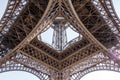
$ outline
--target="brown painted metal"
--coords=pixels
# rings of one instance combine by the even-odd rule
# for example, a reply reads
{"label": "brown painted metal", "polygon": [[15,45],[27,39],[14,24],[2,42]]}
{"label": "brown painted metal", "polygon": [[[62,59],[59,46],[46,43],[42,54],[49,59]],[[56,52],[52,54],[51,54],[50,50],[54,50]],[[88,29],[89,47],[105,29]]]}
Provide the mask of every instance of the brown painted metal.
{"label": "brown painted metal", "polygon": [[[116,50],[118,51],[120,47],[119,43],[120,38],[119,25],[120,22],[114,10],[111,0],[17,0],[15,1],[9,0],[8,6],[4,15],[0,22],[0,72],[10,71],[15,70],[19,70],[26,71],[32,73],[38,77],[42,80],[79,80],[86,74],[92,71],[104,69],[102,70],[109,70],[120,71],[119,63],[109,58],[109,55],[110,51],[108,50]],[[61,16],[65,18],[64,21],[69,23],[69,24],[73,26],[74,31],[78,32],[81,36],[82,34],[82,39],[78,40],[77,42],[73,42],[73,44],[68,43],[68,47],[64,49],[66,50],[58,51],[44,43],[37,38],[38,34],[39,35],[50,27],[50,26],[47,25],[52,25],[55,21],[56,16],[57,17],[61,17]],[[62,35],[57,34],[58,38],[62,39],[67,37],[62,37]],[[17,10],[21,7],[23,7],[19,10]],[[54,37],[53,35],[54,39],[56,39],[55,35]],[[9,7],[13,7],[12,9]],[[18,14],[15,12],[19,12]],[[7,12],[10,11],[9,13]],[[61,29],[63,28],[58,28]],[[58,45],[61,46],[63,45]]]}

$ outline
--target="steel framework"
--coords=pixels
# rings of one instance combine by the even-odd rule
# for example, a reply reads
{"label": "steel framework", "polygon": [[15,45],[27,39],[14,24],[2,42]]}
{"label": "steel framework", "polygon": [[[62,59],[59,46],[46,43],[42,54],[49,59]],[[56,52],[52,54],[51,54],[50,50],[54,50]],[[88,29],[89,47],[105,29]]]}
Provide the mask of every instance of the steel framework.
{"label": "steel framework", "polygon": [[[0,72],[3,72],[15,70],[27,71],[37,76],[41,80],[79,80],[85,75],[90,72],[97,70],[109,70],[116,71],[120,72],[120,44],[119,45],[120,39],[120,22],[117,16],[115,11],[111,0],[9,0],[6,10],[0,22]],[[41,34],[53,25],[54,23],[54,27],[51,27],[54,29],[53,44],[57,48],[55,49],[49,46],[45,43],[36,37]],[[83,36],[80,40],[79,38],[74,39],[70,42],[66,43],[67,38],[65,28],[66,30],[65,24],[69,25],[69,24],[73,26],[73,30]],[[63,49],[63,44],[67,44],[67,48]],[[60,18],[57,21],[56,18]]]}

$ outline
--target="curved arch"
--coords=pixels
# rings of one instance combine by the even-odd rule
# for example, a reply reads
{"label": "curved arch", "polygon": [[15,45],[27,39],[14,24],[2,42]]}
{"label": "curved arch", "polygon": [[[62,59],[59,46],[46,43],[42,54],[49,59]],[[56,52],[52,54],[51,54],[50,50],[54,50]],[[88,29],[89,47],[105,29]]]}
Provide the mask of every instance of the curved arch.
{"label": "curved arch", "polygon": [[[94,41],[101,46],[107,53],[109,52],[108,49],[112,49],[113,47],[119,47],[120,45],[119,45],[119,40],[120,40],[119,38],[119,26],[118,26],[119,25],[119,21],[114,21],[112,20],[114,18],[115,19],[118,20],[118,18],[116,17],[114,10],[113,10],[113,6],[112,6],[111,0],[106,0],[105,2],[104,0],[92,0],[90,1],[90,0],[85,0],[86,1],[82,0],[82,1],[79,1],[82,4],[78,6],[75,4],[75,6],[74,5],[73,6],[71,0],[69,0],[70,5],[71,4],[71,9],[73,7],[73,9],[72,9],[75,15],[76,15],[76,18],[78,18],[79,22],[81,20],[81,22],[84,22],[84,26],[86,24],[86,26],[85,27],[87,28],[88,31],[88,34],[90,32],[91,34],[88,35],[91,35],[91,37],[93,37]],[[90,18],[89,13],[90,15],[94,15],[94,16],[97,15],[96,17],[93,17],[91,16]],[[94,25],[97,23],[96,30]],[[88,2],[91,3],[91,5],[87,5]],[[118,22],[117,24],[117,26],[115,26],[115,22]],[[90,22],[90,19],[92,19],[93,18],[93,21]],[[77,6],[78,9],[75,9],[76,7],[75,6]],[[112,14],[110,14],[110,12],[112,10]],[[112,15],[112,17],[109,16],[109,14]],[[98,22],[97,22],[97,17],[98,17]],[[99,36],[99,35],[104,35],[104,36]],[[104,25],[101,25],[102,22]],[[106,36],[106,32],[108,36]],[[86,15],[88,16],[85,18]],[[103,1],[103,4],[101,3]],[[93,10],[96,9],[96,11]],[[83,11],[80,11],[80,10],[83,10]],[[79,16],[79,15],[82,15],[82,16]],[[91,28],[91,25],[92,25],[92,28]],[[97,33],[100,33],[100,34],[97,34]],[[103,33],[101,34],[102,31]],[[103,4],[105,5],[103,6]],[[95,14],[93,14],[94,12]],[[114,14],[114,16],[112,14]],[[86,27],[87,25],[88,27]],[[100,27],[98,28],[98,26]],[[109,29],[109,31],[107,31]],[[103,32],[103,30],[105,31]],[[85,10],[84,10],[85,7]],[[91,9],[94,8],[94,9]],[[95,23],[92,23],[95,22]],[[94,26],[94,29],[93,26]],[[106,36],[106,39],[105,36]],[[91,8],[90,7],[91,6]],[[109,7],[111,7],[109,8]],[[78,13],[80,13],[78,14]],[[98,16],[99,15],[99,17]],[[107,28],[105,29],[105,28]],[[87,1],[88,1],[88,2]],[[101,2],[100,1],[101,1]],[[86,5],[86,6],[85,5]],[[92,5],[92,6],[91,5]],[[85,14],[85,15],[84,15]],[[101,18],[100,18],[101,17]],[[85,19],[84,18],[85,18]],[[89,24],[90,24],[90,25]],[[90,29],[89,29],[90,28]],[[99,37],[98,36],[99,36]],[[104,37],[104,38],[103,38]]]}
{"label": "curved arch", "polygon": [[[0,19],[0,33],[4,27],[4,28],[13,16],[15,18],[18,14],[17,13],[20,13],[21,9],[25,6],[26,3],[27,3],[27,0],[21,0],[21,1],[15,0],[14,2],[13,0],[9,0],[5,11],[1,19]],[[12,22],[14,19],[12,19]],[[15,13],[16,12],[16,13]],[[10,23],[9,23],[10,24]]]}
{"label": "curved arch", "polygon": [[[12,1],[14,0],[9,0],[5,11],[3,16],[0,21],[0,46],[1,50],[3,46],[2,41],[2,40],[5,34],[6,34],[10,27],[13,23],[19,14],[26,4],[27,2],[27,0],[18,0]],[[5,48],[5,49],[3,48],[4,49],[0,51],[1,52],[0,57],[0,59],[4,57],[10,50],[10,49]]]}
{"label": "curved arch", "polygon": [[[120,38],[119,36],[120,32],[120,21],[117,15],[113,5],[112,0],[104,0],[106,1],[102,0],[93,0],[93,3],[99,12],[103,17],[107,24],[111,30],[115,35],[117,41],[118,40],[119,42]],[[117,47],[120,45],[118,43],[120,42],[116,43],[117,44],[113,46]],[[116,40],[115,42],[117,42]]]}
{"label": "curved arch", "polygon": [[[113,71],[120,72],[120,66],[119,68],[118,64],[111,60],[107,60],[106,62],[102,63],[99,64],[94,67],[84,70],[86,71],[80,72],[79,72],[71,76],[71,79],[74,80],[79,80],[84,76],[89,73],[93,72],[93,71],[106,70]],[[75,76],[75,77],[74,78],[74,76]]]}
{"label": "curved arch", "polygon": [[[39,72],[34,69],[23,66],[25,65],[18,64],[14,64],[8,65],[8,64],[4,66],[5,67],[0,68],[0,73],[11,71],[24,71],[32,74],[39,78],[41,80],[50,80],[50,79],[49,75],[48,75],[44,73],[39,71]],[[13,62],[12,61],[12,63],[13,63]]]}
{"label": "curved arch", "polygon": [[[3,53],[3,57],[2,55],[3,58],[7,53],[11,52],[12,54],[12,49],[14,52],[15,48],[17,48],[18,45],[23,45],[23,43],[25,43],[33,39],[34,36],[35,38],[36,33],[37,35],[40,29],[41,29],[40,25],[41,23],[42,28],[45,24],[46,20],[43,18],[46,17],[47,19],[49,18],[44,15],[47,15],[50,13],[47,14],[47,10],[48,11],[50,6],[52,5],[51,2],[53,1],[49,0],[45,0],[44,2],[37,3],[40,4],[36,6],[36,3],[37,2],[32,0],[31,2],[26,2],[24,5],[26,6],[29,5],[29,7],[25,10],[23,11],[22,9],[23,13],[20,14],[23,15],[27,13],[27,17],[25,18],[22,17],[17,15],[17,16],[15,15],[17,14],[16,12],[14,17],[12,14],[13,17],[11,18],[14,18],[9,20],[13,22],[8,22],[8,26],[6,26],[8,30],[9,29],[11,25],[9,25],[14,23],[14,21],[15,21],[19,23],[19,20],[29,20],[31,21],[28,21],[29,23],[31,22],[32,24],[33,25],[29,26],[33,28],[29,28],[31,29],[26,33],[27,32],[21,29],[22,33],[27,34],[27,36],[26,34],[23,38],[23,34],[16,35],[18,34],[15,33],[14,37],[15,36],[17,35],[17,38],[19,35],[20,40],[17,41],[17,44],[14,44],[16,40],[12,37],[10,36],[13,36],[14,35],[7,35],[5,36],[9,37],[8,41],[9,39],[10,41],[10,38],[13,40],[11,43],[13,43],[12,46],[13,47],[6,45],[8,44],[4,44],[4,43],[7,39],[7,38],[2,35],[3,38],[1,38],[1,44],[2,44],[8,47],[8,49],[11,48],[9,51],[10,52]],[[39,14],[39,15],[35,14],[35,11],[32,11],[32,10],[28,12],[29,8],[32,4],[33,2],[35,5],[33,6],[37,7],[42,6],[39,8],[43,8],[43,11],[40,10],[42,9],[38,9],[36,10],[40,12],[38,12]],[[30,20],[30,14],[31,15],[32,15],[36,16],[37,15],[37,17],[38,18],[35,18],[37,22],[33,22],[35,21],[32,19]],[[19,30],[18,27],[21,27],[21,25],[15,24],[17,27],[13,26],[12,28],[18,28],[17,29],[13,31],[19,32],[20,28]],[[22,26],[25,30],[29,25],[29,24],[24,24],[26,25]],[[14,29],[9,30],[9,33],[13,34],[12,31]],[[18,20],[14,20],[15,16],[17,17],[18,16],[19,18],[16,19]],[[7,31],[2,30],[1,34],[3,32],[7,33],[5,32]],[[34,27],[37,25],[37,26],[35,29]],[[20,0],[23,1],[27,1],[25,0]],[[39,20],[36,19],[40,18],[39,19]],[[23,22],[22,22],[23,24],[25,23]],[[36,24],[39,23],[39,25]],[[22,1],[21,4],[23,3]],[[22,4],[21,6],[23,7]],[[30,5],[28,4],[30,3]],[[45,6],[45,10],[44,8]],[[19,8],[18,9],[19,11]],[[21,9],[20,10],[21,12]]]}
{"label": "curved arch", "polygon": [[102,0],[101,4],[105,6],[102,7],[104,7],[107,12],[107,13],[112,21],[115,25],[116,29],[117,28],[120,34],[120,20],[114,8],[114,6],[112,0],[105,0],[107,1]]}
{"label": "curved arch", "polygon": [[[73,24],[76,24],[76,26],[74,26],[83,35],[83,37],[86,37],[86,39],[88,39],[89,41],[93,43],[97,43],[97,45],[99,45],[105,52],[108,52],[108,49],[100,41],[99,42],[97,38],[95,38],[95,36],[93,36],[93,34],[85,26],[79,17],[73,5],[71,0],[66,1],[65,3],[68,3],[68,4],[66,4],[66,6],[70,10],[68,11],[70,13],[69,15],[71,16],[70,18],[68,18],[68,20],[71,19],[71,22],[73,17],[74,17],[74,21],[73,21],[74,23]],[[68,17],[67,15],[68,13],[66,12],[67,14],[65,14]],[[89,0],[86,0],[89,1]],[[83,0],[85,2],[85,1]],[[72,17],[72,18],[71,17]],[[76,20],[75,20],[76,19]],[[88,36],[89,35],[89,36]]]}

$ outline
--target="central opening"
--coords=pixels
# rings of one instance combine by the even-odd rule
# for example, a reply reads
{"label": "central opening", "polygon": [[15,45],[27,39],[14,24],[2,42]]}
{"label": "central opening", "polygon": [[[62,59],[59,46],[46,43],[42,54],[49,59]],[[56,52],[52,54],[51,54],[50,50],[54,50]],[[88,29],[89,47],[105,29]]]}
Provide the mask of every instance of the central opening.
{"label": "central opening", "polygon": [[50,47],[51,47],[56,50],[58,51],[62,51],[64,50],[71,45],[76,42],[82,39],[82,35],[78,33],[74,27],[75,26],[73,26],[68,22],[63,18],[65,17],[56,17],[52,24],[53,25],[48,25],[46,29],[39,35],[38,36],[38,40],[39,40],[45,43]]}

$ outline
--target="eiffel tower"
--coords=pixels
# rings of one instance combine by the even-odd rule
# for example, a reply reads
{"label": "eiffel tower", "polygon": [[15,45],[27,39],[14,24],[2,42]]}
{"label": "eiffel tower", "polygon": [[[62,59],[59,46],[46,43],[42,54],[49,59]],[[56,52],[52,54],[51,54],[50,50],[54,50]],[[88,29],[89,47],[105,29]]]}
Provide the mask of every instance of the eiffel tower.
{"label": "eiffel tower", "polygon": [[[26,71],[35,75],[41,80],[79,80],[85,75],[93,71],[102,70],[110,70],[120,72],[120,43],[119,45],[120,39],[120,22],[118,17],[115,11],[111,0],[9,0],[6,10],[0,22],[0,72],[13,71]],[[48,31],[51,27],[52,31],[52,40],[51,44],[46,42],[41,38],[43,38],[42,34]],[[78,36],[73,38],[72,40],[68,41],[67,29],[71,29],[73,32],[78,34]],[[48,41],[50,41],[50,37],[47,36]],[[68,33],[72,36],[74,34]]]}

